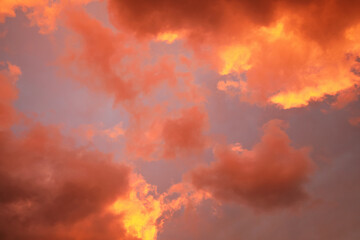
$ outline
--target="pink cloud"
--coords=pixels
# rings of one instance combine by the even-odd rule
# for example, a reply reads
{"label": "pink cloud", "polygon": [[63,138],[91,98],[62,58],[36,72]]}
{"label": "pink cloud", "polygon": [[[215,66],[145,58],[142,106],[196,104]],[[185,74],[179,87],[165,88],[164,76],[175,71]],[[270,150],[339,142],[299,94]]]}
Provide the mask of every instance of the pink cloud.
{"label": "pink cloud", "polygon": [[244,204],[248,205],[259,210],[269,210],[278,208],[295,206],[300,203],[308,197],[304,186],[313,170],[314,165],[309,157],[308,148],[296,149],[290,145],[290,140],[283,129],[285,125],[281,120],[273,120],[264,125],[264,134],[259,143],[254,146],[252,150],[238,152],[227,146],[216,147],[214,153],[217,160],[207,167],[201,167],[191,172],[192,183],[199,189],[205,190],[211,193],[216,199]]}

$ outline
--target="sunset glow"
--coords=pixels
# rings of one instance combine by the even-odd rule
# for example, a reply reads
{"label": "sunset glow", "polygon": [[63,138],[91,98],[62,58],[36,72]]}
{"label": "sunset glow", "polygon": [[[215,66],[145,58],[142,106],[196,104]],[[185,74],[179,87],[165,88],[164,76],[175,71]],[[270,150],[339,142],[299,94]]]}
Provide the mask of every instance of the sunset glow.
{"label": "sunset glow", "polygon": [[176,40],[177,38],[178,40],[179,35],[176,33],[162,33],[158,35],[157,38],[158,41],[162,41],[167,43],[170,44]]}
{"label": "sunset glow", "polygon": [[274,1],[222,0],[0,0],[0,240],[11,240],[271,240],[360,240],[360,186],[360,1],[344,0]]}

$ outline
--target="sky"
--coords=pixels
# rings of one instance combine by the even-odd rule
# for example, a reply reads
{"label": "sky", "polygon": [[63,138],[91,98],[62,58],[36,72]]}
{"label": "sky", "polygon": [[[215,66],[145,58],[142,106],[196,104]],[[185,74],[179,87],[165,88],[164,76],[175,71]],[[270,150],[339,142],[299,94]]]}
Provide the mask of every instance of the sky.
{"label": "sky", "polygon": [[360,2],[348,0],[275,0],[197,0],[0,0],[0,238],[6,240],[31,240],[40,239],[63,240],[284,240],[356,240],[360,239],[360,69]]}

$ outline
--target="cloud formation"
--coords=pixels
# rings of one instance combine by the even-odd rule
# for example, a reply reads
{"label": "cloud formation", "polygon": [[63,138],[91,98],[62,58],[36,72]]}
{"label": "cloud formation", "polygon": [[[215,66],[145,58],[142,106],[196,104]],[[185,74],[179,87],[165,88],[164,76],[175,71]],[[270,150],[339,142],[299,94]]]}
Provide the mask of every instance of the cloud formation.
{"label": "cloud formation", "polygon": [[0,159],[1,197],[0,201],[1,209],[0,218],[1,224],[0,235],[5,239],[32,239],[37,238],[66,239],[97,239],[100,234],[106,239],[113,239],[113,234],[120,231],[121,235],[121,219],[106,212],[106,207],[129,191],[129,179],[130,169],[122,164],[115,163],[110,156],[96,151],[90,151],[86,149],[73,147],[72,142],[62,137],[56,128],[38,125],[29,130],[24,136],[16,137],[10,132],[2,131],[0,136]]}
{"label": "cloud formation", "polygon": [[193,108],[183,110],[180,117],[175,119],[167,119],[164,124],[162,132],[162,135],[164,143],[164,158],[172,158],[182,152],[186,155],[190,153],[202,152],[201,151],[206,148],[207,140],[204,134],[205,130],[207,126],[207,117],[205,113],[196,107],[191,107]]}
{"label": "cloud formation", "polygon": [[151,161],[163,159],[169,160],[183,157],[183,161],[192,156],[201,154],[209,145],[209,136],[207,136],[208,124],[208,118],[204,108],[195,105],[189,108],[181,108],[177,111],[167,112],[162,108],[144,108],[140,115],[140,119],[133,118],[130,126],[125,133],[127,150],[130,154],[136,158],[140,158]]}
{"label": "cloud formation", "polygon": [[66,13],[65,20],[66,24],[73,32],[77,34],[78,38],[70,38],[68,42],[72,43],[67,47],[67,56],[63,58],[63,62],[71,75],[93,89],[103,91],[115,97],[115,103],[133,102],[140,95],[146,95],[161,84],[166,83],[173,85],[176,83],[174,61],[168,56],[163,56],[155,61],[148,56],[146,46],[136,42],[129,36],[106,27],[99,21],[89,16],[85,11],[75,10],[71,10]]}
{"label": "cloud formation", "polygon": [[62,13],[63,10],[71,7],[85,5],[93,0],[62,0],[58,1],[46,0],[20,0],[16,1],[8,0],[3,0],[1,4],[0,13],[0,23],[5,22],[8,17],[16,17],[16,11],[23,11],[29,19],[31,21],[31,25],[35,25],[39,28],[39,32],[43,34],[49,34],[57,29],[58,22],[57,22]]}
{"label": "cloud formation", "polygon": [[133,32],[140,38],[155,38],[160,34],[180,33],[181,36],[193,50],[197,56],[218,70],[220,74],[240,73],[246,73],[246,89],[241,88],[240,95],[241,100],[262,105],[267,104],[275,104],[282,108],[302,107],[308,105],[310,101],[322,100],[326,95],[334,95],[359,83],[359,78],[352,70],[357,56],[359,56],[358,31],[360,20],[356,11],[360,6],[353,1],[339,1],[335,0],[330,3],[323,1],[243,1],[184,1],[180,2],[160,0],[149,3],[145,1],[109,0],[109,13],[114,24],[120,29],[126,29]]}
{"label": "cloud formation", "polygon": [[[53,126],[46,126],[27,120],[22,126],[26,129],[15,134],[9,129],[15,122],[11,114],[17,114],[12,105],[17,96],[17,90],[15,84],[21,71],[17,66],[7,63],[7,69],[2,70],[0,89],[3,106],[1,113],[6,117],[0,132],[0,208],[0,237],[7,240],[16,239],[35,239],[39,238],[54,239],[65,239],[96,240],[100,239],[155,240],[165,220],[177,211],[191,202],[197,204],[205,198],[206,194],[182,183],[172,186],[168,191],[161,194],[157,193],[156,186],[147,183],[141,175],[132,173],[131,168],[122,163],[115,162],[112,155],[77,145],[74,139],[63,136],[58,128]],[[194,107],[183,112],[179,119],[167,119],[167,125],[168,141],[177,146],[169,145],[167,149],[175,148],[180,144],[180,150],[202,147],[202,135],[197,135],[203,126],[206,116],[198,108]],[[91,137],[94,133],[114,138],[123,133],[122,124],[118,124],[111,129],[86,131],[86,136]],[[190,138],[189,145],[184,137],[189,134]],[[180,141],[176,136],[180,134]]]}
{"label": "cloud formation", "polygon": [[125,228],[128,234],[143,240],[155,240],[159,231],[162,230],[165,220],[169,219],[175,212],[191,204],[195,206],[202,202],[204,199],[209,198],[207,194],[201,191],[195,191],[191,186],[181,183],[173,185],[169,190],[161,194],[158,193],[156,186],[150,184],[145,181],[141,175],[132,174],[130,183],[131,189],[127,198],[121,198],[112,205],[111,205],[110,210],[115,213],[122,215]]}
{"label": "cloud formation", "polygon": [[125,198],[130,189],[130,174],[131,170],[128,166],[114,162],[110,155],[82,147],[77,147],[72,139],[63,137],[57,127],[45,126],[27,121],[24,126],[27,130],[14,133],[9,129],[16,122],[18,113],[14,108],[12,104],[17,97],[17,91],[15,84],[21,71],[17,66],[7,63],[7,69],[1,70],[0,77],[0,111],[1,115],[0,148],[0,238],[8,240],[15,239],[80,239],[87,240],[120,238],[135,240],[133,236],[128,235],[122,221],[122,216],[109,211],[108,207],[118,199]]}
{"label": "cloud formation", "polygon": [[[358,237],[359,208],[357,202],[358,156],[359,132],[360,30],[359,3],[346,0],[314,1],[182,0],[104,0],[3,0],[0,9],[0,40],[1,50],[0,75],[0,239],[108,240],[205,239],[288,239],[294,236],[305,239],[315,235],[324,238]],[[263,127],[264,135],[257,141],[259,126],[268,121]],[[318,222],[322,222],[320,228],[312,228]],[[287,135],[287,121],[292,127]],[[222,145],[226,138],[230,144]]]}
{"label": "cloud formation", "polygon": [[198,168],[191,173],[192,182],[198,189],[202,189],[208,191],[216,198],[223,201],[235,202],[248,205],[258,210],[270,210],[278,208],[289,207],[295,206],[308,197],[304,185],[313,169],[313,164],[308,155],[308,148],[296,149],[290,145],[290,140],[284,130],[284,122],[277,120],[272,120],[264,125],[264,134],[260,142],[254,146],[252,150],[246,150],[238,152],[230,147],[225,146],[217,147],[214,152],[216,159],[210,166]]}

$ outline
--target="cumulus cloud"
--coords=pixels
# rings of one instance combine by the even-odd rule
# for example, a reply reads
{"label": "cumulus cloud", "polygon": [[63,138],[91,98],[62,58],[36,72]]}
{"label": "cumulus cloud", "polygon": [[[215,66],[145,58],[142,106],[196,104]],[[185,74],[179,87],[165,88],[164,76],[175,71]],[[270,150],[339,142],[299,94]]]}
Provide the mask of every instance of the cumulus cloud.
{"label": "cumulus cloud", "polygon": [[15,123],[18,114],[11,104],[17,97],[17,91],[15,83],[22,71],[17,66],[7,63],[8,69],[0,71],[0,113],[1,117],[0,144],[0,237],[7,240],[16,239],[80,239],[87,240],[120,238],[125,239],[137,239],[127,235],[122,222],[122,217],[106,209],[116,200],[126,196],[130,189],[129,178],[131,169],[125,165],[114,162],[111,156],[97,151],[75,146],[75,142],[68,138],[63,137],[56,127],[48,127],[38,124],[27,123],[24,127],[29,129],[24,132],[19,132],[15,135],[9,128]]}
{"label": "cumulus cloud", "polygon": [[132,173],[128,166],[114,161],[111,155],[81,147],[75,147],[72,139],[64,137],[56,127],[48,127],[38,124],[30,127],[28,131],[16,136],[11,131],[0,131],[0,235],[2,239],[64,239],[97,240],[101,239],[156,240],[158,231],[163,227],[164,221],[171,217],[176,211],[189,204],[198,204],[209,195],[204,192],[195,191],[192,186],[181,183],[174,185],[167,191],[161,194],[157,193],[156,186],[147,183],[141,175]]}
{"label": "cumulus cloud", "polygon": [[[39,112],[28,117],[13,106],[18,97],[17,80],[22,73],[20,68],[8,62],[0,62],[0,239],[154,240],[176,211],[183,209],[186,222],[192,227],[186,238],[206,239],[238,237],[239,230],[257,223],[272,238],[293,234],[291,219],[298,222],[292,215],[273,213],[263,220],[242,209],[224,208],[214,217],[205,199],[215,199],[217,203],[232,202],[261,212],[301,206],[309,197],[307,184],[315,167],[308,148],[294,147],[285,131],[286,123],[274,119],[263,126],[264,136],[249,150],[245,148],[253,139],[251,127],[257,126],[256,117],[270,117],[274,114],[298,122],[293,116],[315,120],[324,126],[309,143],[318,148],[313,155],[322,157],[322,152],[335,152],[334,158],[345,158],[319,174],[312,186],[318,196],[336,202],[338,214],[330,220],[338,219],[353,228],[355,216],[352,205],[346,202],[354,197],[322,188],[327,180],[330,189],[355,181],[336,181],[344,166],[355,169],[346,159],[355,158],[356,128],[360,126],[360,116],[354,107],[359,95],[360,67],[360,4],[349,0],[266,1],[230,0],[109,0],[83,8],[90,0],[3,0],[0,9],[0,23],[9,24],[0,35],[5,44],[4,55],[18,63],[30,63],[22,69],[27,82],[21,83],[21,95],[16,105],[28,113]],[[329,110],[314,107],[308,111],[279,111],[260,107],[270,103],[284,109],[307,106],[311,101],[320,101],[326,98],[330,102],[333,112],[348,106],[351,126],[343,126],[342,112],[324,115]],[[37,116],[44,122],[52,120],[73,130],[71,134],[88,139],[88,147],[79,146],[78,140],[64,137],[57,127],[34,124]],[[336,129],[336,139],[341,139],[343,132],[352,131],[355,135],[347,136],[349,144],[343,144],[344,151],[328,149],[326,137],[332,133],[321,130]],[[7,22],[7,17],[13,17],[21,10],[42,35],[51,33],[61,25],[60,31],[51,36],[38,36],[32,31],[17,31],[13,26],[24,28],[22,18]],[[189,163],[197,167],[184,174],[192,181],[179,183],[160,193],[151,182],[160,182],[159,186],[175,182],[189,168],[177,165]],[[91,115],[73,112],[66,118],[57,113],[82,106],[67,106],[66,102],[85,103]],[[130,162],[136,171],[109,155],[93,149],[96,145],[129,162],[135,159],[150,161],[167,160],[158,163]],[[305,142],[314,135],[311,131],[303,133],[305,121],[293,129],[297,142]],[[216,145],[222,132],[226,132],[229,139],[236,139],[240,133],[247,140],[227,145]],[[53,65],[40,66],[53,61],[54,53],[64,53],[59,61],[61,76],[53,76]],[[309,213],[320,206],[323,221],[329,211],[329,205],[324,204],[305,209],[303,221],[308,223]],[[206,166],[198,166],[200,158],[207,156],[208,147],[214,147],[215,161]],[[289,230],[285,235],[273,230],[272,220],[284,221]],[[182,238],[180,222],[175,218],[173,224],[177,231],[173,236],[163,235],[166,239]],[[211,90],[220,91],[257,106],[235,103],[227,97]],[[112,110],[121,112],[115,115],[107,107],[96,112],[92,107],[114,102]],[[33,39],[39,40],[45,49],[52,49],[49,54],[39,51]],[[97,91],[107,95],[99,101],[86,90]],[[107,4],[110,21],[97,8]],[[256,231],[245,231],[242,237],[259,238]],[[64,83],[64,75],[83,84]],[[187,209],[196,209],[208,214],[188,214]],[[82,121],[100,124],[81,124],[74,130],[72,125]],[[16,48],[22,38],[29,39],[23,47]],[[342,221],[349,210],[349,221]],[[335,118],[323,122],[328,115]],[[69,99],[63,101],[63,91]],[[102,121],[114,125],[102,125]],[[314,232],[321,235],[322,229]],[[64,48],[57,47],[64,42]]]}
{"label": "cumulus cloud", "polygon": [[[121,163],[115,162],[112,155],[89,149],[85,147],[77,146],[76,141],[61,134],[59,129],[53,126],[46,126],[29,121],[20,127],[26,129],[15,134],[9,129],[15,122],[13,118],[16,112],[12,105],[13,101],[17,98],[17,90],[15,84],[21,72],[20,68],[10,63],[0,63],[7,68],[0,72],[0,93],[2,122],[0,134],[0,238],[5,239],[75,239],[86,240],[109,239],[123,239],[134,240],[139,239],[154,240],[164,220],[170,217],[176,211],[180,209],[190,201],[199,203],[205,195],[181,184],[174,186],[167,192],[159,195],[156,191],[156,187],[146,182],[141,175],[132,174],[129,167]],[[201,134],[207,117],[202,110],[194,107],[182,111],[180,115],[172,118],[159,114],[162,118],[162,129],[166,127],[164,134],[160,139],[165,139],[168,143],[167,150],[174,148],[171,153],[202,148],[204,139]],[[124,133],[121,122],[112,128],[99,130],[91,128],[85,130],[85,136],[90,138],[95,134],[115,138]],[[189,142],[185,139],[189,134]]]}
{"label": "cumulus cloud", "polygon": [[146,95],[150,93],[153,89],[163,83],[167,83],[172,85],[176,82],[175,73],[175,66],[173,60],[168,56],[163,56],[155,61],[151,61],[146,54],[146,47],[132,39],[131,36],[122,34],[104,26],[101,22],[91,17],[84,11],[71,10],[67,12],[65,19],[66,24],[78,37],[69,38],[70,43],[67,49],[67,56],[63,58],[63,62],[72,76],[85,84],[95,90],[101,90],[115,97],[115,103],[133,102],[140,94]]}
{"label": "cumulus cloud", "polygon": [[197,191],[191,186],[187,184],[181,183],[173,185],[169,190],[161,194],[158,193],[156,186],[150,184],[145,181],[141,175],[132,174],[130,183],[131,189],[127,198],[121,198],[113,204],[112,204],[110,208],[112,212],[122,215],[125,228],[128,234],[143,240],[155,240],[159,231],[162,230],[165,220],[167,220],[177,211],[191,204],[196,206],[209,196],[205,192]]}
{"label": "cumulus cloud", "polygon": [[208,145],[210,139],[207,135],[208,123],[208,118],[204,109],[198,106],[194,106],[189,108],[182,108],[176,111],[167,113],[163,108],[151,108],[142,112],[138,120],[133,119],[131,124],[125,134],[127,141],[127,151],[132,155],[136,157],[151,161],[162,159],[173,159],[181,157],[186,158],[192,156],[201,154]]}
{"label": "cumulus cloud", "polygon": [[[206,112],[201,107],[201,98],[202,94],[194,83],[191,75],[183,65],[182,70],[177,69],[177,56],[165,54],[158,56],[151,56],[148,45],[136,40],[128,33],[111,29],[106,27],[83,11],[72,10],[67,13],[66,24],[72,31],[76,33],[75,37],[69,39],[70,44],[67,49],[67,53],[62,62],[70,75],[93,90],[104,92],[114,98],[115,105],[119,104],[126,109],[129,115],[129,125],[124,132],[127,152],[136,158],[149,159],[153,160],[162,158],[171,159],[184,154],[198,153],[205,148],[205,132],[207,120]],[[89,136],[95,134],[90,129]],[[190,109],[189,105],[194,107]]]}
{"label": "cumulus cloud", "polygon": [[31,22],[32,25],[39,27],[39,32],[43,34],[47,34],[52,32],[57,29],[57,22],[63,10],[70,7],[77,6],[85,5],[93,0],[62,0],[58,1],[46,0],[20,0],[16,1],[8,0],[3,0],[1,4],[0,13],[0,23],[4,23],[7,17],[16,17],[16,11],[20,10],[23,11]]}
{"label": "cumulus cloud", "polygon": [[131,1],[123,0],[109,0],[109,13],[114,24],[120,29],[126,29],[133,32],[140,38],[156,38],[159,34],[178,33],[194,51],[196,56],[213,66],[220,74],[239,73],[247,73],[247,92],[241,92],[241,100],[259,104],[275,104],[282,108],[304,107],[312,100],[321,100],[327,95],[334,95],[359,83],[359,77],[353,74],[352,67],[359,53],[358,34],[360,19],[357,13],[360,5],[352,1],[334,1],[330,3],[323,1],[243,1],[184,1],[180,2],[161,0],[149,3],[142,0]]}
{"label": "cumulus cloud", "polygon": [[308,197],[305,189],[305,185],[313,168],[313,164],[308,155],[309,153],[307,148],[296,149],[290,145],[290,140],[283,129],[285,123],[279,120],[273,120],[264,125],[264,135],[259,143],[254,146],[252,150],[243,150],[239,152],[235,150],[230,146],[225,146],[217,147],[214,152],[216,159],[209,167],[201,167],[192,171],[190,175],[193,183],[198,189],[202,189],[211,193],[216,199],[244,204],[248,205],[258,210],[270,210],[278,208],[289,207],[295,206]]}
{"label": "cumulus cloud", "polygon": [[207,139],[204,134],[207,127],[207,115],[197,107],[193,107],[191,108],[182,110],[180,118],[171,119],[167,119],[164,124],[162,132],[162,135],[164,143],[164,158],[172,158],[177,155],[181,154],[182,152],[186,154],[200,152],[205,148],[207,143]]}
{"label": "cumulus cloud", "polygon": [[126,236],[121,223],[121,218],[117,217],[106,211],[107,207],[118,198],[125,195],[129,190],[129,178],[130,170],[127,166],[114,162],[110,156],[96,151],[90,151],[86,149],[73,147],[72,142],[62,136],[56,128],[37,125],[29,130],[26,134],[16,138],[11,132],[5,131],[0,132],[0,172],[1,184],[0,203],[1,207],[0,220],[0,235],[4,239],[32,239],[36,238],[67,239],[112,239],[119,236]]}

